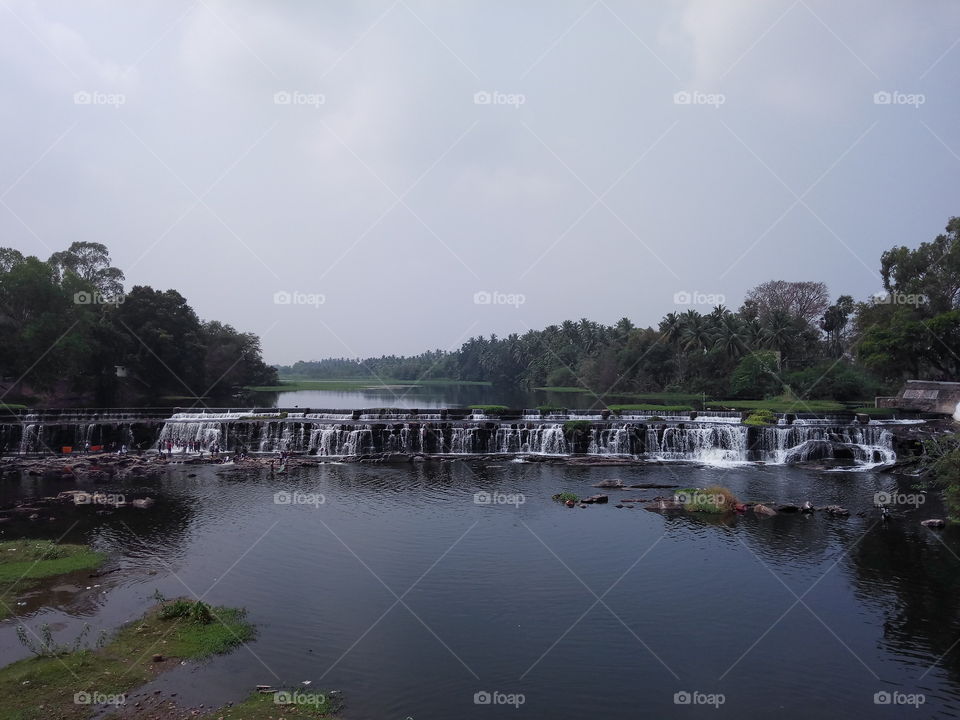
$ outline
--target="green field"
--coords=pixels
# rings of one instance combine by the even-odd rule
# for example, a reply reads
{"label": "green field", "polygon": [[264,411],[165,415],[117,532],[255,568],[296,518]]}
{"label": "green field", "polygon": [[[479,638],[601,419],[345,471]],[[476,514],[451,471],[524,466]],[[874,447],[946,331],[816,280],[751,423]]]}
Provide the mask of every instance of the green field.
{"label": "green field", "polygon": [[491,382],[434,379],[430,380],[411,380],[367,378],[322,380],[290,377],[282,377],[280,385],[268,386],[246,386],[246,390],[261,392],[282,392],[312,390],[348,390],[381,389],[387,387],[418,386],[491,386]]}
{"label": "green field", "polygon": [[802,413],[806,412],[813,413],[836,412],[849,410],[849,406],[841,402],[832,400],[815,400],[779,399],[774,398],[762,400],[727,400],[707,401],[706,405],[707,409],[722,410],[750,410],[765,409],[775,412],[788,413]]}

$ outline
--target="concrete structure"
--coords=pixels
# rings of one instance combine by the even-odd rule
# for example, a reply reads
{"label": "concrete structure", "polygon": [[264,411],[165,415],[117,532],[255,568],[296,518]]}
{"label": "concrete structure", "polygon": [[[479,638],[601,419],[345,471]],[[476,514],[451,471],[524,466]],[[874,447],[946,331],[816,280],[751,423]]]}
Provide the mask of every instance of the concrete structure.
{"label": "concrete structure", "polygon": [[876,406],[884,408],[898,408],[949,415],[953,415],[960,401],[960,382],[947,382],[908,380],[897,396],[893,397],[876,397]]}

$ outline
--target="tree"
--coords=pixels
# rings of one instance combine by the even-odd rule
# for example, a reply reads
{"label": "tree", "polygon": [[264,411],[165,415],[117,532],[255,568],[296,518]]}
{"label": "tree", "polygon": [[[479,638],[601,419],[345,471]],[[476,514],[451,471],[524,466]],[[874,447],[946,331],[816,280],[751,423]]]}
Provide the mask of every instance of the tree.
{"label": "tree", "polygon": [[81,279],[106,298],[112,298],[122,293],[124,276],[122,271],[112,266],[108,249],[104,244],[88,242],[73,242],[66,251],[55,252],[48,261],[56,279],[62,283],[70,272]]}
{"label": "tree", "polygon": [[881,273],[885,289],[890,292],[915,296],[915,300],[925,299],[926,303],[914,303],[926,305],[930,314],[942,313],[956,308],[960,302],[960,217],[951,217],[946,226],[946,233],[938,235],[932,242],[924,242],[915,250],[902,246],[884,252],[881,258]]}
{"label": "tree", "polygon": [[781,393],[782,383],[777,373],[778,367],[776,354],[769,351],[758,351],[744,357],[737,366],[731,377],[730,391],[735,397],[744,398],[763,398]]}
{"label": "tree", "polygon": [[845,332],[850,317],[854,311],[855,305],[852,297],[848,295],[841,295],[837,301],[826,310],[820,321],[820,328],[827,334],[829,351],[832,357],[837,358],[841,356],[845,349]]}
{"label": "tree", "polygon": [[826,285],[821,282],[796,282],[776,280],[763,283],[748,291],[742,312],[757,318],[762,322],[774,312],[785,312],[801,319],[808,323],[814,323],[822,316],[829,303],[829,293]]}

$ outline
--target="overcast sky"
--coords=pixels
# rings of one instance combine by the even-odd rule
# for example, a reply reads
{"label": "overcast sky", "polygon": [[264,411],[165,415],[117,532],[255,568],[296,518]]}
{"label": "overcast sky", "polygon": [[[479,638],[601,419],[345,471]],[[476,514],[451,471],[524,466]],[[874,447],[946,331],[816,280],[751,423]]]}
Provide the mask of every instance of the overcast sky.
{"label": "overcast sky", "polygon": [[0,0],[0,153],[0,243],[43,258],[77,240],[104,242],[133,284],[179,289],[201,316],[260,333],[268,362],[455,348],[471,335],[518,332],[581,317],[611,323],[626,315],[639,325],[653,325],[667,312],[722,298],[735,309],[747,289],[767,279],[823,280],[833,292],[863,298],[880,289],[879,256],[888,247],[931,240],[960,208],[960,92],[960,2],[857,2],[728,0],[519,2],[276,2],[162,0],[142,2]]}

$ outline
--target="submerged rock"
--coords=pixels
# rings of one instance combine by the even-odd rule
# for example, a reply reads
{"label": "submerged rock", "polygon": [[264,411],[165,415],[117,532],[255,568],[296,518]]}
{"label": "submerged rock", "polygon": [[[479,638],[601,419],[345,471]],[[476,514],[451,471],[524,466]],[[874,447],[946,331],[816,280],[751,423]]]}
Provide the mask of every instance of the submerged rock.
{"label": "submerged rock", "polygon": [[608,488],[612,489],[623,488],[624,486],[621,480],[616,479],[614,480],[605,480],[600,482],[593,485],[593,487],[598,488]]}
{"label": "submerged rock", "polygon": [[945,527],[946,522],[942,519],[936,518],[921,521],[921,525],[925,527],[936,528],[941,528]]}

